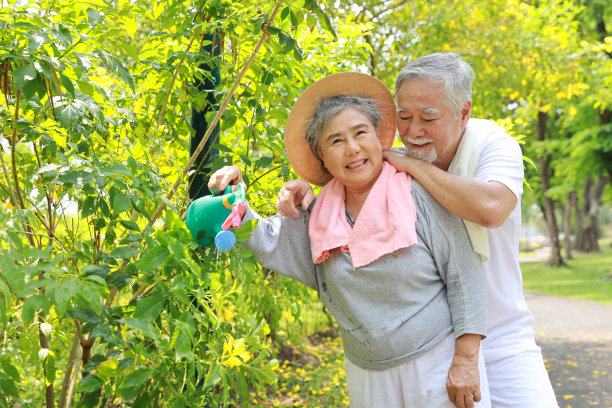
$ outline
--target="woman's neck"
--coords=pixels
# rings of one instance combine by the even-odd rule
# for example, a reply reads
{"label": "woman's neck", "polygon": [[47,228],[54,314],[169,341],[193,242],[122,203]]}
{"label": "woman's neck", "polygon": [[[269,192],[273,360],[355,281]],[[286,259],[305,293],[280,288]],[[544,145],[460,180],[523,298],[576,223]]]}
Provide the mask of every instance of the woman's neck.
{"label": "woman's neck", "polygon": [[356,220],[372,188],[382,173],[382,166],[381,166],[375,177],[367,182],[367,184],[357,185],[345,185],[345,206],[354,220]]}
{"label": "woman's neck", "polygon": [[345,206],[351,215],[354,220],[356,220],[366,200],[370,190],[369,188],[367,191],[349,191],[347,188],[345,191]]}

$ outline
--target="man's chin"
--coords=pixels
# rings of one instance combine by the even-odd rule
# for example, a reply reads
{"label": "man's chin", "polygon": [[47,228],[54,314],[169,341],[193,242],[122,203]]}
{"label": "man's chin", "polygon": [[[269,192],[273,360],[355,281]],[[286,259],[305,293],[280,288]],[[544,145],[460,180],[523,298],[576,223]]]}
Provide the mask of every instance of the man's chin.
{"label": "man's chin", "polygon": [[407,156],[419,160],[425,161],[431,164],[437,159],[437,153],[433,150],[425,150],[419,149],[419,150],[408,148],[410,147],[403,147],[403,153]]}

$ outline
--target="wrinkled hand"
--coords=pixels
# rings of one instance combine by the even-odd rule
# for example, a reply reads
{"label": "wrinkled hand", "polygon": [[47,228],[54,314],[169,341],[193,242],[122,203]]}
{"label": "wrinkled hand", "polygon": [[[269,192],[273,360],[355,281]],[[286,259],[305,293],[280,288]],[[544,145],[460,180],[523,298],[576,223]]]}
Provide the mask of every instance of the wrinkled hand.
{"label": "wrinkled hand", "polygon": [[407,156],[404,152],[404,147],[399,147],[397,148],[383,149],[383,159],[389,163],[399,171],[409,173],[411,173],[411,169],[415,164],[419,160]]}
{"label": "wrinkled hand", "polygon": [[474,402],[479,402],[482,398],[480,390],[480,379],[478,367],[478,353],[475,358],[465,358],[455,355],[448,373],[448,378],[446,384],[449,400],[459,408],[474,408]]}
{"label": "wrinkled hand", "polygon": [[286,217],[299,217],[299,213],[296,207],[297,205],[301,205],[303,209],[307,209],[314,199],[314,193],[310,185],[305,181],[296,179],[289,182],[284,185],[279,192],[276,203],[276,210],[282,215]]}
{"label": "wrinkled hand", "polygon": [[236,166],[225,166],[212,174],[208,182],[208,186],[213,194],[219,194],[223,193],[228,185],[232,185],[232,191],[236,191],[238,184],[243,183],[243,180],[240,168]]}

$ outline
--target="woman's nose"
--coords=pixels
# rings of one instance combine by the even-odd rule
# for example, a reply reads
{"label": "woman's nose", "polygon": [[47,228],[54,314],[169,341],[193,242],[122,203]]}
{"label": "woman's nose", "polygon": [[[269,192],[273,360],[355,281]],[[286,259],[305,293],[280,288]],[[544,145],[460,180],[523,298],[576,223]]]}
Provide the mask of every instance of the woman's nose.
{"label": "woman's nose", "polygon": [[346,147],[346,152],[349,154],[353,154],[356,152],[360,151],[360,146],[358,142],[355,139],[351,138],[347,140]]}

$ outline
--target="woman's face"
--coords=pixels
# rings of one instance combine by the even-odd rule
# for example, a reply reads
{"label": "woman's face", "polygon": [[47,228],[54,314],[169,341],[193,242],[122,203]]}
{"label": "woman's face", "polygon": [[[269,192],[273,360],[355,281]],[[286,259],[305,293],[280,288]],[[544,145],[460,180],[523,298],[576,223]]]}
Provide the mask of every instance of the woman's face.
{"label": "woman's face", "polygon": [[356,191],[363,190],[369,190],[380,174],[382,167],[382,150],[375,127],[367,115],[353,108],[347,108],[336,115],[332,120],[329,126],[319,138],[319,154],[322,159],[327,170],[336,178],[344,184],[347,189]]}

